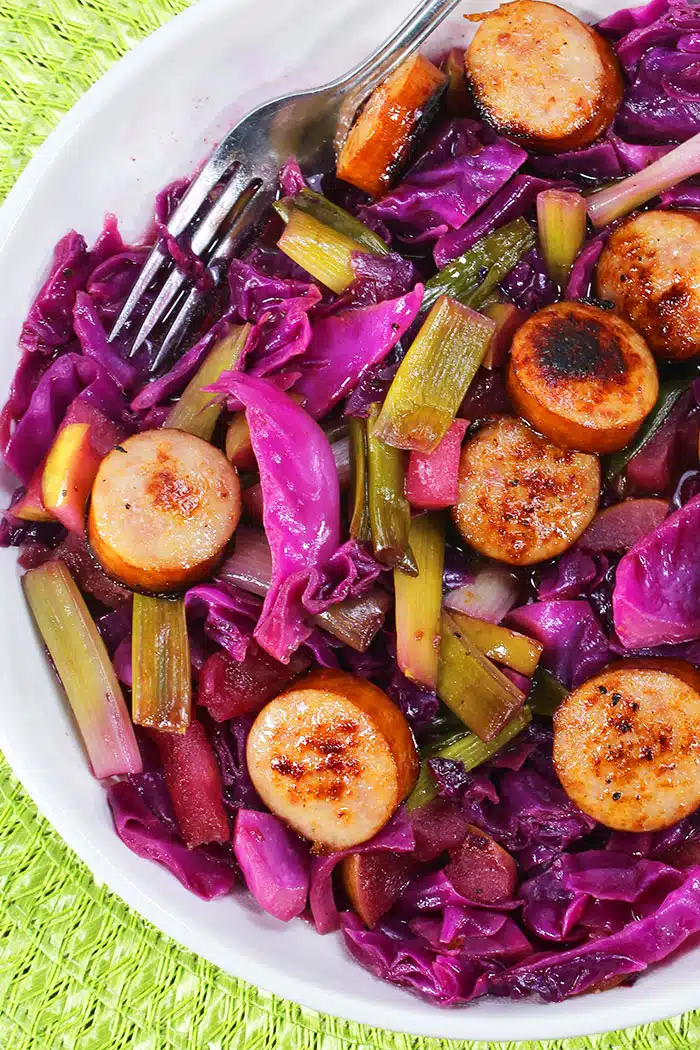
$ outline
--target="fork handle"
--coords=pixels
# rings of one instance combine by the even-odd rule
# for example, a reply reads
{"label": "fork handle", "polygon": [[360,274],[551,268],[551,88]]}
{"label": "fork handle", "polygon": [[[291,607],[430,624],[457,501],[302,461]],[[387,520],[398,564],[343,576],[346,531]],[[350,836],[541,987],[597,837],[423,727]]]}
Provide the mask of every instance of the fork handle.
{"label": "fork handle", "polygon": [[357,105],[408,56],[419,47],[426,38],[459,4],[462,0],[424,0],[418,6],[377,50],[360,64],[351,70],[343,79],[343,86],[352,85],[352,89],[348,93],[348,99],[357,100]]}

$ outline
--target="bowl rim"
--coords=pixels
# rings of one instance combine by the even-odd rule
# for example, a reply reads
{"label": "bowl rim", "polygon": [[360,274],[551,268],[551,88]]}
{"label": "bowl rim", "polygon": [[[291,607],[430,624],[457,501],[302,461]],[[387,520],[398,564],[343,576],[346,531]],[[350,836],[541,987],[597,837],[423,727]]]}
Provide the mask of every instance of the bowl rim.
{"label": "bowl rim", "polygon": [[[41,813],[86,866],[96,881],[105,885],[136,912],[177,943],[238,978],[322,1014],[329,1013],[320,990],[310,979],[277,969],[273,962],[261,964],[241,950],[237,968],[219,956],[214,944],[198,930],[197,925],[162,904],[130,877],[92,841],[86,831],[63,811],[33,766],[28,748],[15,747],[0,718],[0,745],[9,765]],[[524,1019],[516,1007],[507,1020],[488,1021],[476,1005],[448,1010],[412,998],[407,991],[397,1008],[374,1002],[347,990],[336,998],[331,1016],[389,1031],[440,1039],[463,1039],[467,1028],[472,1039],[493,1039],[487,1028],[498,1028],[498,1040],[520,1039],[526,1027],[528,1039],[558,1039],[606,1032],[620,1015],[616,1008],[624,1003],[612,992],[606,992],[605,1010],[600,996],[588,997],[588,1008],[578,999],[555,1005],[538,1003],[538,1020]],[[33,192],[55,159],[63,153],[81,124],[155,56],[166,53],[173,43],[186,37],[191,27],[219,12],[228,18],[239,0],[199,0],[148,35],[120,58],[78,99],[34,153],[0,207],[0,255],[26,208],[31,208]],[[626,1026],[654,1022],[700,1005],[691,988],[676,990],[672,1003],[667,996],[636,996],[626,1001]],[[501,1003],[506,1011],[511,1004],[506,1000],[489,999],[486,1003]]]}

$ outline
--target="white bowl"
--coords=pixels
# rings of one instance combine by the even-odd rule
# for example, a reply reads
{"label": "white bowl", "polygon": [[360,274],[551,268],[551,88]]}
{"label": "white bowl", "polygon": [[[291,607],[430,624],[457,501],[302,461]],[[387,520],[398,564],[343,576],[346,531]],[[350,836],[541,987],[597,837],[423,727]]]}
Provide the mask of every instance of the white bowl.
{"label": "white bowl", "polygon": [[[138,46],[79,101],[29,165],[0,212],[0,279],[4,321],[0,337],[0,391],[7,391],[17,360],[16,341],[24,315],[47,269],[53,244],[72,226],[91,238],[98,234],[105,210],[118,214],[126,237],[137,237],[147,222],[155,192],[172,178],[189,172],[233,121],[258,102],[290,90],[314,86],[344,71],[371,50],[411,8],[415,0],[332,0],[202,0]],[[5,597],[0,610],[0,746],[39,808],[100,880],[167,934],[233,974],[315,1009],[357,1021],[420,1035],[497,1040],[564,1037],[652,1021],[699,1005],[700,951],[647,973],[633,988],[618,989],[556,1005],[485,1000],[465,1009],[440,1010],[370,976],[346,955],[339,935],[320,937],[303,921],[285,925],[265,915],[243,893],[207,904],[192,896],[168,872],[128,851],[114,833],[103,788],[92,778],[76,731],[36,637],[20,590],[14,550],[0,554],[0,586]],[[430,40],[428,51],[468,38],[470,26],[457,13]],[[590,20],[608,14],[617,4],[598,0],[580,14]]]}

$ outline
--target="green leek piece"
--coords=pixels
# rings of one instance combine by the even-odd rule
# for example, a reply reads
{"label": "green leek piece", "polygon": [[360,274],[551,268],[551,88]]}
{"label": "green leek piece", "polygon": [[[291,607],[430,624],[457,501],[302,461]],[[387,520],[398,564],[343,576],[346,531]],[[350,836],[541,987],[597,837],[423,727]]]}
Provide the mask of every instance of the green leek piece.
{"label": "green leek piece", "polygon": [[579,192],[555,189],[541,191],[537,196],[537,216],[540,245],[547,269],[551,278],[561,287],[565,286],[575,260],[585,240],[587,217],[586,201]]}
{"label": "green leek piece", "polygon": [[380,562],[412,575],[417,575],[417,567],[409,545],[410,507],[405,495],[405,453],[401,450],[385,444],[373,435],[380,409],[376,404],[371,406],[369,417],[366,424],[367,430],[368,503],[372,542],[375,556]]}
{"label": "green leek piece", "polygon": [[294,207],[289,210],[289,217],[284,231],[278,242],[278,247],[290,258],[304,268],[307,272],[336,293],[342,293],[351,285],[355,277],[352,265],[353,252],[363,252],[362,245],[357,241],[321,222],[309,213]]}
{"label": "green leek piece", "polygon": [[136,593],[133,604],[132,653],[132,704],[133,720],[137,724],[164,731],[184,733],[190,724],[192,699],[190,653],[185,613],[184,599],[157,598]]}
{"label": "green leek piece", "polygon": [[485,303],[495,288],[525,254],[535,246],[536,235],[525,219],[519,218],[505,225],[478,241],[465,253],[448,264],[426,282],[421,310],[430,309],[441,295],[447,295],[465,305],[478,309]]}
{"label": "green leek piece", "polygon": [[609,484],[615,481],[625,470],[630,461],[657,433],[667,420],[681,397],[690,387],[693,377],[687,375],[660,381],[658,401],[631,442],[622,449],[609,457],[605,474],[605,482]]}
{"label": "green leek piece", "polygon": [[430,758],[441,758],[462,762],[467,772],[479,766],[491,758],[526,728],[532,719],[532,713],[528,707],[523,707],[503,728],[499,734],[487,743],[472,733],[463,733],[436,747],[421,763],[419,776],[415,786],[406,803],[406,808],[410,811],[424,806],[437,796],[437,786],[428,763]]}
{"label": "green leek piece", "polygon": [[391,596],[379,587],[375,587],[361,596],[347,599],[332,606],[327,610],[313,617],[313,622],[355,651],[365,652],[382,626],[391,603]]}
{"label": "green leek piece", "polygon": [[64,561],[52,560],[27,572],[22,578],[24,593],[38,629],[48,650],[77,722],[95,777],[102,778],[114,775],[141,772],[142,764],[132,725],[113,665],[101,636]]}
{"label": "green leek piece", "polygon": [[225,372],[235,367],[243,350],[250,331],[251,325],[234,326],[223,338],[216,342],[177,403],[172,408],[165,422],[166,427],[183,430],[207,441],[211,440],[222,407],[218,395],[205,389],[212,384]]}
{"label": "green leek piece", "polygon": [[441,514],[431,513],[412,518],[410,526],[409,542],[418,570],[418,576],[412,577],[398,570],[394,570],[397,663],[405,676],[432,691],[437,687],[440,640],[440,622],[445,544],[445,520]]}
{"label": "green leek piece", "polygon": [[545,717],[551,717],[564,698],[568,695],[568,691],[555,676],[540,666],[536,671],[528,698],[528,702],[535,714]]}
{"label": "green leek piece", "polygon": [[369,513],[367,465],[367,431],[365,421],[357,418],[350,418],[351,483],[350,522],[350,536],[359,542],[371,542],[371,531]]}
{"label": "green leek piece", "polygon": [[495,322],[446,296],[441,296],[434,305],[401,363],[387,395],[377,424],[376,433],[385,443],[425,453],[433,452],[449,429],[490,344],[495,328]]}
{"label": "green leek piece", "polygon": [[450,615],[460,630],[486,657],[531,678],[538,665],[543,649],[541,644],[525,635],[487,621],[481,620],[455,610],[450,610]]}
{"label": "green leek piece", "polygon": [[313,216],[318,221],[356,242],[362,251],[379,256],[389,254],[390,249],[381,237],[341,207],[335,204],[322,195],[304,187],[294,198],[284,198],[272,205],[284,221],[288,222],[291,211],[295,208]]}
{"label": "green leek piece", "polygon": [[492,740],[523,705],[526,697],[471,641],[450,613],[444,612],[442,618],[441,643],[437,692],[441,700],[475,733],[485,742]]}

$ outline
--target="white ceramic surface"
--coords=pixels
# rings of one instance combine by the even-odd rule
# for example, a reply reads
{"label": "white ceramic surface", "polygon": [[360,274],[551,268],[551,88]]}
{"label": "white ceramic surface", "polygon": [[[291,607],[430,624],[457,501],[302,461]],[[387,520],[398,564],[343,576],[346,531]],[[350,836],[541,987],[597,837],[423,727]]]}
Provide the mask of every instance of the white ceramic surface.
{"label": "white ceramic surface", "polygon": [[[344,71],[380,41],[411,8],[414,0],[202,0],[131,52],[78,103],[32,161],[0,212],[0,284],[3,306],[0,333],[0,392],[6,392],[17,360],[16,341],[25,312],[48,267],[52,245],[72,226],[91,238],[97,234],[105,210],[118,214],[127,238],[143,230],[156,191],[172,178],[189,172],[228,126],[254,104],[289,90],[314,86]],[[424,1035],[495,1040],[555,1037],[596,1032],[661,1018],[699,1005],[700,949],[643,977],[635,986],[552,1006],[487,1000],[461,1010],[441,1010],[373,978],[347,957],[339,936],[320,937],[300,920],[286,926],[265,915],[242,893],[210,904],[197,900],[163,869],[130,853],[114,834],[102,786],[92,778],[74,727],[38,644],[19,588],[14,551],[1,551],[0,564],[0,746],[38,806],[98,878],[169,935],[239,977],[315,1009],[383,1027]],[[428,44],[428,52],[468,38],[470,27],[457,13]],[[610,13],[615,4],[599,0],[586,9],[576,9],[586,17]],[[490,5],[465,4],[462,12]]]}

